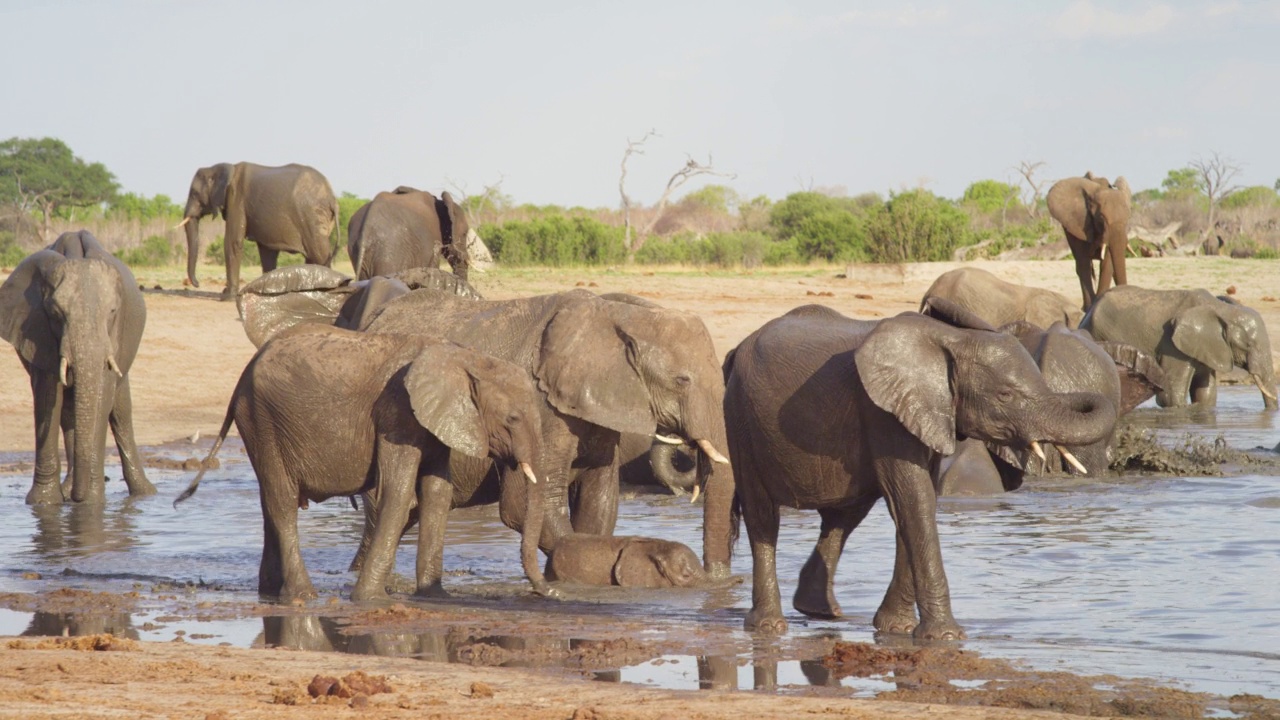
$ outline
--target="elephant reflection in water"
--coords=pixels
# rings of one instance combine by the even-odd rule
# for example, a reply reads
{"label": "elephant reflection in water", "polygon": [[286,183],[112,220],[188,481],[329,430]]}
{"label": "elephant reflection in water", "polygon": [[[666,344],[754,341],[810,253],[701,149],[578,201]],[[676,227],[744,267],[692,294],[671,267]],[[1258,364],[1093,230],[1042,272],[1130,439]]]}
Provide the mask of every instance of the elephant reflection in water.
{"label": "elephant reflection in water", "polygon": [[110,634],[118,637],[137,640],[140,636],[133,626],[130,613],[125,612],[105,613],[62,613],[37,611],[22,636],[36,636],[69,637],[102,634]]}
{"label": "elephant reflection in water", "polygon": [[46,505],[30,506],[35,522],[35,530],[32,537],[32,544],[36,552],[42,555],[58,555],[87,556],[106,551],[126,551],[135,545],[136,528],[132,518],[141,512],[140,508],[127,501],[117,508],[108,509],[101,505],[86,504]]}

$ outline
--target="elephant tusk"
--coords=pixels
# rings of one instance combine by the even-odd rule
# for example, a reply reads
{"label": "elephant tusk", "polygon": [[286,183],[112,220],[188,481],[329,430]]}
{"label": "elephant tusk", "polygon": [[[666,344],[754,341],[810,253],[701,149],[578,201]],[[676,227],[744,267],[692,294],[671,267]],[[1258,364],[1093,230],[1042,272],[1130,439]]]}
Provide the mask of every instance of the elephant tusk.
{"label": "elephant tusk", "polygon": [[696,502],[700,495],[701,489],[700,485],[695,484],[691,494],[692,496],[690,500],[691,504]]}
{"label": "elephant tusk", "polygon": [[1058,451],[1064,460],[1080,473],[1088,475],[1088,470],[1076,457],[1063,447],[1060,445],[1054,444],[1054,446]]}
{"label": "elephant tusk", "polygon": [[123,373],[116,362],[113,356],[108,356],[107,360],[107,364],[110,369],[117,374],[118,377],[123,377]]}
{"label": "elephant tusk", "polygon": [[67,371],[69,367],[69,362],[66,357],[62,357],[60,362],[59,371],[59,380],[61,385],[66,386],[68,385],[67,380]]}
{"label": "elephant tusk", "polygon": [[537,478],[531,466],[526,462],[519,462],[518,467],[530,482],[532,484],[537,484]]}
{"label": "elephant tusk", "polygon": [[1273,401],[1277,401],[1278,399],[1276,394],[1269,390],[1260,376],[1255,375],[1252,376],[1256,386],[1265,397]]}
{"label": "elephant tusk", "polygon": [[176,230],[181,228],[187,224],[192,218],[188,216],[183,219],[179,224],[175,225],[173,229]]}
{"label": "elephant tusk", "polygon": [[682,445],[686,442],[681,438],[677,436],[666,436],[659,433],[655,433],[654,438],[662,443],[674,445]]}
{"label": "elephant tusk", "polygon": [[729,460],[723,455],[706,439],[698,439],[695,444],[714,462],[722,464],[729,464]]}
{"label": "elephant tusk", "polygon": [[1038,442],[1034,440],[1030,442],[1030,448],[1033,452],[1042,462],[1046,460],[1046,456]]}

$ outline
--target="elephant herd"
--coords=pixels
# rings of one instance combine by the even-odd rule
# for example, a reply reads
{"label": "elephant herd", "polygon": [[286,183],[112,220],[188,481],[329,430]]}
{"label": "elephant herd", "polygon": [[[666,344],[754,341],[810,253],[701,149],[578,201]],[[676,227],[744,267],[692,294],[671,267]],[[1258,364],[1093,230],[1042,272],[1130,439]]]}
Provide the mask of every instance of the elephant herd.
{"label": "elephant herd", "polygon": [[[502,523],[521,534],[521,563],[535,593],[558,598],[563,583],[698,587],[731,581],[731,547],[745,523],[752,557],[752,602],[744,627],[773,634],[786,631],[775,562],[781,507],[818,510],[821,535],[799,576],[792,607],[809,617],[840,618],[833,578],[848,537],[882,497],[898,530],[893,575],[873,623],[878,631],[935,640],[964,637],[952,612],[935,519],[938,494],[1013,491],[1028,474],[1058,471],[1093,474],[1106,472],[1117,417],[1153,396],[1161,407],[1214,404],[1219,375],[1239,366],[1253,377],[1269,410],[1277,407],[1267,328],[1255,310],[1205,292],[1117,287],[1101,293],[1083,316],[1066,297],[965,267],[940,275],[915,311],[880,320],[857,320],[820,305],[805,305],[767,322],[720,359],[701,318],[632,296],[576,290],[507,300],[483,300],[466,279],[465,219],[451,200],[404,188],[381,194],[351,218],[355,279],[327,268],[333,196],[320,174],[302,166],[269,168],[244,164],[201,169],[187,207],[189,242],[199,217],[217,211],[227,217],[228,289],[258,350],[234,387],[212,460],[234,421],[259,483],[265,535],[258,589],[265,598],[294,599],[315,596],[300,550],[296,513],[313,501],[362,495],[366,526],[354,560],[353,600],[383,599],[400,537],[417,524],[416,594],[442,596],[444,529],[450,509],[496,503]],[[22,262],[0,288],[0,333],[15,347],[30,375],[36,411],[36,464],[28,503],[102,503],[105,430],[111,426],[131,495],[155,493],[142,471],[132,433],[128,375],[145,323],[145,307],[129,270],[84,232],[67,234]],[[624,466],[648,456],[663,483],[703,497],[702,557],[673,541],[614,536]],[[245,236],[262,245],[265,275],[239,289],[234,272]],[[271,271],[277,253],[296,241],[310,264]],[[63,482],[57,447],[61,431],[70,470]],[[283,198],[315,198],[286,212]],[[276,231],[287,240],[271,249],[263,238]],[[178,501],[197,491],[202,468]]]}

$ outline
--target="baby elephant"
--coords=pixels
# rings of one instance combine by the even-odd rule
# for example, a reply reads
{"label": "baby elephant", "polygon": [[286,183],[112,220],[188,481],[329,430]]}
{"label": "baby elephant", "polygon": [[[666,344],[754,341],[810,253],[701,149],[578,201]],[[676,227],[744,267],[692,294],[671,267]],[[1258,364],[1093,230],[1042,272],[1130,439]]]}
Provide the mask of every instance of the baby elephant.
{"label": "baby elephant", "polygon": [[549,555],[546,574],[547,580],[562,580],[586,585],[655,588],[703,586],[708,580],[700,559],[688,546],[678,542],[637,536],[608,536],[573,534],[565,537],[558,542]]}
{"label": "baby elephant", "polygon": [[[416,336],[372,335],[317,325],[306,325],[280,333],[265,343],[243,371],[210,458],[217,452],[234,419],[259,482],[264,525],[264,547],[259,576],[259,593],[282,598],[304,598],[316,595],[299,550],[296,513],[309,502],[377,490],[379,519],[369,553],[352,594],[356,600],[385,597],[385,582],[415,494],[422,513],[416,570],[418,593],[436,592],[442,575],[444,525],[452,496],[448,470],[451,451],[493,460],[500,466],[520,469],[531,483],[536,481],[532,465],[541,447],[540,400],[528,373],[510,363],[459,346]],[[521,558],[536,591],[549,589],[537,563],[537,541],[541,531],[541,493],[527,492],[530,505]],[[204,470],[177,501],[194,494]]]}

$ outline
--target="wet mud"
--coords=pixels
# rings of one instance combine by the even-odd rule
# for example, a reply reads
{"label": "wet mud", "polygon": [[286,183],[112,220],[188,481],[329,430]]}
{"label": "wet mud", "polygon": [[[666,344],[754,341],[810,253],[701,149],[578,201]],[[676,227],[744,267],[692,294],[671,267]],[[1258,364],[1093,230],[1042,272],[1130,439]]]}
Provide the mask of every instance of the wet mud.
{"label": "wet mud", "polygon": [[1265,472],[1269,474],[1280,474],[1280,454],[1259,447],[1249,451],[1232,447],[1223,433],[1210,438],[1202,434],[1185,433],[1174,442],[1163,442],[1153,429],[1125,425],[1118,429],[1110,469],[1117,473],[1158,475],[1188,477],[1218,477],[1249,472]]}

